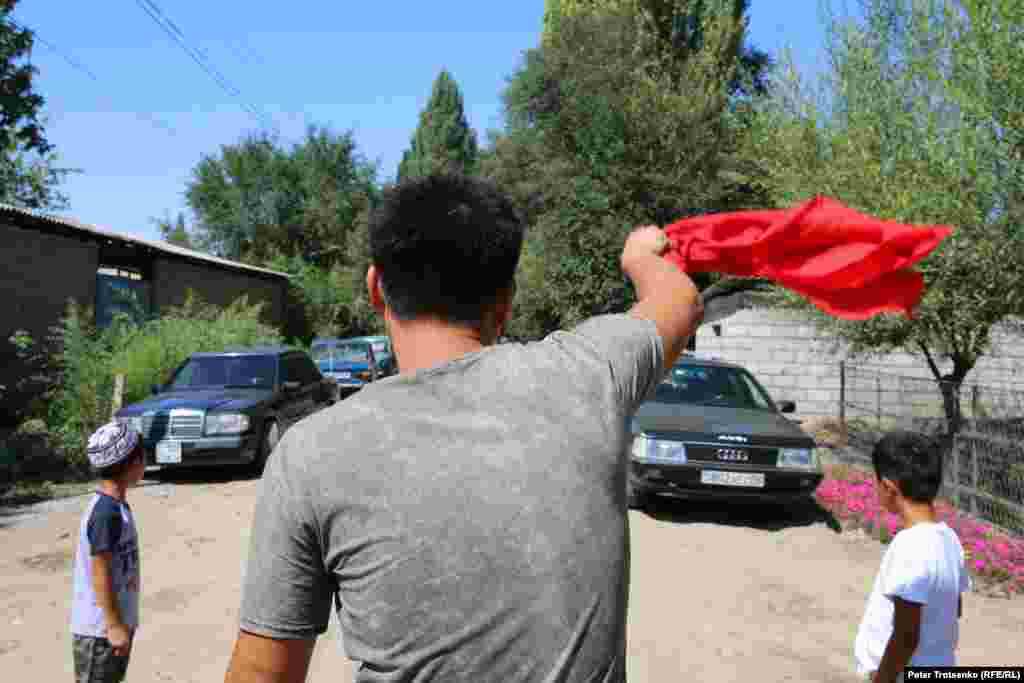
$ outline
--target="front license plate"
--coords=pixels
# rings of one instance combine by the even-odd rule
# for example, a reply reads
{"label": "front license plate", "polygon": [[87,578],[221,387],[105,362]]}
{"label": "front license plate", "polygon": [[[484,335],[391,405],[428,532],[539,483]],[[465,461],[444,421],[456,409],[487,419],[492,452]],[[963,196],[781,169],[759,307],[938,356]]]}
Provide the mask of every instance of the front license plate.
{"label": "front license plate", "polygon": [[159,464],[174,464],[181,463],[182,457],[182,453],[181,442],[175,441],[160,441],[156,447],[156,462]]}
{"label": "front license plate", "polygon": [[701,475],[701,484],[763,488],[765,485],[765,475],[762,473],[751,473],[733,472],[709,470],[702,470]]}
{"label": "front license plate", "polygon": [[340,372],[342,373],[338,373],[338,378],[346,380],[351,379],[352,375],[348,372]]}

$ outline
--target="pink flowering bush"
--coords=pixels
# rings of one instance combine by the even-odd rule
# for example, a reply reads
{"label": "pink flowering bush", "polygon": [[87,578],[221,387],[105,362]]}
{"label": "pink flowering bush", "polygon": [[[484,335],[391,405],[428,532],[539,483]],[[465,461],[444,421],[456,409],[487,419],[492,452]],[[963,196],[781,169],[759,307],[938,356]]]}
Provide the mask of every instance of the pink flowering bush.
{"label": "pink flowering bush", "polygon": [[[936,506],[939,518],[957,533],[967,558],[967,565],[977,584],[990,586],[1009,596],[1024,594],[1024,539],[1008,535],[955,509],[945,501],[937,501]],[[899,518],[885,511],[878,502],[874,474],[857,468],[841,466],[825,467],[827,475],[815,493],[819,503],[828,510],[847,528],[859,528],[887,544],[902,527]]]}

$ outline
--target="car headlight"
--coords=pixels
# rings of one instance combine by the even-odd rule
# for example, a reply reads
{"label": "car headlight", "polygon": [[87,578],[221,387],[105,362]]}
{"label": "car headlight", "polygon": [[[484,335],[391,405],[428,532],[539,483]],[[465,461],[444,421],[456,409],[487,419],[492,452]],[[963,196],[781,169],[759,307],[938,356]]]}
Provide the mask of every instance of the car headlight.
{"label": "car headlight", "polygon": [[783,448],[778,451],[777,468],[814,469],[817,467],[817,461],[815,449],[809,448]]}
{"label": "car headlight", "polygon": [[679,442],[655,439],[642,434],[634,437],[631,452],[633,458],[639,462],[650,463],[683,464],[687,462],[686,446]]}
{"label": "car headlight", "polygon": [[248,416],[243,414],[223,413],[225,414],[207,414],[205,422],[205,432],[207,435],[226,434],[236,434],[244,432],[248,430],[250,425],[250,420]]}
{"label": "car headlight", "polygon": [[130,416],[128,417],[117,417],[116,420],[119,423],[124,425],[129,429],[141,435],[143,430],[142,427],[142,416]]}

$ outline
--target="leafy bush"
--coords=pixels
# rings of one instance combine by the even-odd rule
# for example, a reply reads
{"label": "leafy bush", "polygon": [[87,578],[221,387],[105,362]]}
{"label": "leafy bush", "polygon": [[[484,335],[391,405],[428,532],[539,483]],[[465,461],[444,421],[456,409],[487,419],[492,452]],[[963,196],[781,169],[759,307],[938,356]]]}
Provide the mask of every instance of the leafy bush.
{"label": "leafy bush", "polygon": [[218,351],[230,346],[247,346],[282,343],[280,333],[259,321],[262,304],[250,305],[245,296],[224,309],[205,303],[190,292],[183,306],[170,309],[161,317],[139,324],[127,315],[120,315],[104,330],[94,329],[92,310],[70,303],[60,329],[60,350],[51,358],[52,388],[47,419],[51,437],[70,465],[83,465],[85,461],[85,443],[91,432],[111,418],[115,375],[124,375],[123,405],[138,401],[149,395],[151,385],[165,382],[169,373],[194,352]]}
{"label": "leafy bush", "polygon": [[291,275],[290,299],[292,305],[300,308],[305,318],[301,335],[308,340],[317,337],[344,337],[378,333],[383,329],[381,322],[366,302],[365,285],[365,269],[358,266],[336,264],[329,269],[308,262],[300,256],[288,256],[277,254],[264,265],[270,268]]}

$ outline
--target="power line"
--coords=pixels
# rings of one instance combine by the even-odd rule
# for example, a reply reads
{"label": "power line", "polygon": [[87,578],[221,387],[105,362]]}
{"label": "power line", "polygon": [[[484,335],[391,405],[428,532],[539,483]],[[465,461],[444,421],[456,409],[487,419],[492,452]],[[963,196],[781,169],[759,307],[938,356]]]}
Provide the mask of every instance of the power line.
{"label": "power line", "polygon": [[[30,32],[34,41],[42,45],[58,55],[75,69],[86,75],[89,79],[97,83],[101,82],[97,75],[82,62],[66,51],[61,49],[56,45],[42,38],[37,31],[8,18],[9,23],[17,29]],[[177,136],[177,131],[167,123],[145,112],[135,111],[136,114],[146,119],[157,127],[161,128],[173,136]]]}
{"label": "power line", "polygon": [[269,118],[259,109],[244,99],[241,91],[230,82],[210,61],[204,52],[190,44],[183,31],[168,17],[161,10],[153,0],[136,0],[136,4],[146,12],[154,22],[185,51],[202,70],[207,73],[222,90],[238,100],[245,111],[257,119],[267,128],[275,128]]}
{"label": "power line", "polygon": [[99,82],[98,77],[82,63],[53,44],[43,39],[37,32],[14,22],[10,22],[19,29],[31,32],[34,41],[39,43],[56,53],[60,56],[73,67],[85,74],[93,81]]}

